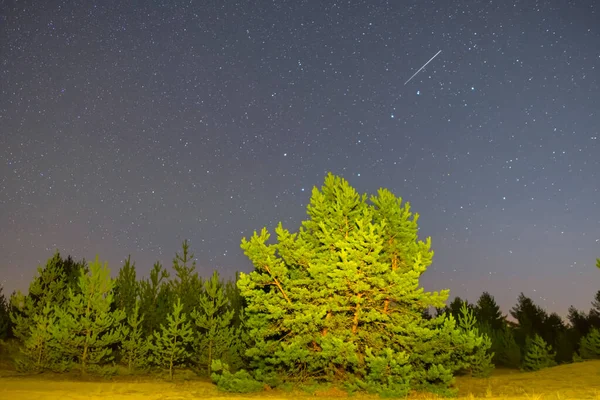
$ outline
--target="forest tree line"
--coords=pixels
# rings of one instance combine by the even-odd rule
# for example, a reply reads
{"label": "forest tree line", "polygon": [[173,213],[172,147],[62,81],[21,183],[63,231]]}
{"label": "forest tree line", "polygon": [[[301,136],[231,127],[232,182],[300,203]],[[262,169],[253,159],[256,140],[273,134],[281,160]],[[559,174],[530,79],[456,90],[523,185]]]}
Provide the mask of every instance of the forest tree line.
{"label": "forest tree line", "polygon": [[559,364],[600,358],[600,290],[595,296],[589,313],[570,307],[566,322],[556,313],[549,314],[522,293],[510,313],[516,322],[510,322],[487,291],[473,305],[457,297],[447,305],[449,291],[425,292],[419,285],[419,278],[432,261],[431,239],[418,240],[418,214],[411,212],[410,205],[383,188],[371,197],[360,195],[344,179],[328,174],[322,189],[314,188],[307,212],[309,217],[294,234],[278,224],[274,242],[265,229],[242,241],[241,248],[255,266],[253,272],[238,274],[235,280],[223,280],[216,271],[208,278],[200,277],[188,241],[184,241],[169,270],[156,262],[147,278],[138,279],[134,262],[128,257],[113,280],[108,267],[96,258],[93,262],[77,261],[56,252],[36,274],[26,295],[16,291],[7,300],[0,290],[0,338],[11,338],[20,348],[13,361],[19,371],[69,371],[109,374],[166,371],[171,379],[175,370],[186,368],[213,379],[219,388],[230,391],[256,391],[268,388],[334,383],[349,391],[361,390],[387,396],[403,396],[413,389],[445,394],[455,394],[454,377],[460,373],[487,377],[495,366],[536,370]]}

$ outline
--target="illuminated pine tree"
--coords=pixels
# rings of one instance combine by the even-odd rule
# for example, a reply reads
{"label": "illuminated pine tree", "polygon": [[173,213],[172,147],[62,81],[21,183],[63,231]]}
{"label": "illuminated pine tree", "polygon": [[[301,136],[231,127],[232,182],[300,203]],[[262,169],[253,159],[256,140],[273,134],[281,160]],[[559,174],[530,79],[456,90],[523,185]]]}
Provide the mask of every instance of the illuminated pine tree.
{"label": "illuminated pine tree", "polygon": [[428,320],[423,318],[423,310],[432,307],[443,307],[449,292],[429,293],[419,287],[419,279],[432,260],[431,242],[418,240],[418,215],[411,213],[409,205],[383,188],[368,201],[365,195],[361,196],[344,180],[329,174],[321,190],[314,188],[307,210],[309,217],[294,234],[280,225],[276,229],[277,241],[270,241],[270,234],[264,229],[247,240],[243,239],[241,247],[254,265],[254,272],[240,275],[238,286],[246,301],[246,327],[255,344],[246,352],[255,376],[271,386],[286,380],[345,381],[349,384],[385,395],[403,396],[412,388],[424,388],[444,393],[452,392],[453,374],[464,365],[457,353],[464,354],[472,344],[456,326],[456,321],[441,316]]}
{"label": "illuminated pine tree", "polygon": [[70,290],[67,304],[65,308],[55,308],[57,322],[52,331],[57,343],[57,347],[63,354],[71,356],[79,362],[81,372],[85,374],[89,365],[97,365],[113,360],[113,346],[121,341],[123,337],[120,322],[126,317],[123,310],[111,311],[113,300],[113,289],[114,283],[111,278],[109,268],[97,259],[90,265],[89,273],[80,276],[78,285],[79,291]]}
{"label": "illuminated pine tree", "polygon": [[32,316],[32,320],[29,326],[30,333],[26,337],[25,341],[20,349],[24,358],[17,358],[17,369],[24,371],[42,371],[48,369],[55,369],[62,360],[61,353],[56,351],[56,341],[53,335],[53,330],[55,323],[55,318],[54,309],[48,302],[41,313],[37,313]]}
{"label": "illuminated pine tree", "polygon": [[122,358],[125,362],[130,372],[148,366],[148,361],[147,356],[150,349],[150,345],[148,339],[144,334],[142,327],[142,323],[144,318],[139,312],[140,306],[140,302],[138,301],[131,312],[127,317],[127,323],[124,327],[123,332],[124,339],[121,346]]}
{"label": "illuminated pine tree", "polygon": [[200,294],[198,303],[199,305],[198,309],[193,311],[191,316],[196,328],[197,333],[194,347],[198,364],[206,370],[207,375],[210,375],[210,370],[213,360],[219,359],[224,362],[229,363],[230,351],[234,350],[233,346],[235,337],[235,332],[232,322],[234,312],[231,308],[225,293],[223,285],[220,280],[218,272],[214,271],[212,277],[208,280],[204,282],[204,291]]}
{"label": "illuminated pine tree", "polygon": [[153,360],[155,364],[168,368],[171,381],[173,377],[174,368],[185,363],[190,360],[192,355],[187,349],[193,340],[193,332],[190,324],[187,320],[186,315],[182,312],[183,305],[178,297],[173,310],[167,317],[167,325],[160,325],[160,332],[154,332],[154,338],[152,346]]}

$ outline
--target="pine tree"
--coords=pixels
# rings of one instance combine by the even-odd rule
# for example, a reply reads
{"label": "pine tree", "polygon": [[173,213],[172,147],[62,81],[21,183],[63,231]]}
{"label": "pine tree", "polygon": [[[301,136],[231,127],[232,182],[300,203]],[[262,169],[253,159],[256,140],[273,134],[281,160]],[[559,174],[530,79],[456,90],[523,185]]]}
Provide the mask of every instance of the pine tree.
{"label": "pine tree", "polygon": [[168,283],[169,273],[162,266],[159,262],[156,262],[150,272],[149,279],[143,279],[140,283],[140,299],[141,303],[140,308],[145,312],[143,324],[145,335],[150,336],[158,329],[160,325],[166,323],[166,318],[172,308],[173,298],[172,289]]}
{"label": "pine tree", "polygon": [[465,335],[471,342],[472,350],[468,352],[464,355],[465,369],[469,371],[472,376],[481,377],[486,377],[490,375],[494,368],[492,361],[494,354],[490,349],[492,345],[490,338],[484,334],[480,334],[478,327],[478,322],[474,314],[473,309],[468,307],[467,302],[464,302],[460,310],[458,325]]}
{"label": "pine tree", "polygon": [[565,354],[566,351],[569,351],[565,348],[559,348],[559,346],[564,345],[569,345],[566,343],[560,343],[560,340],[567,328],[561,317],[556,313],[553,312],[544,320],[543,325],[543,331],[541,335],[548,344],[552,346],[557,352],[557,358],[559,351],[562,358],[566,357],[570,361],[572,358],[572,354]]}
{"label": "pine tree", "polygon": [[190,315],[191,311],[198,307],[198,293],[202,291],[202,282],[196,271],[196,263],[194,259],[194,254],[190,253],[188,240],[185,240],[182,244],[182,254],[176,253],[173,262],[173,268],[175,272],[175,278],[172,282],[174,295],[181,299],[183,306],[183,313]]}
{"label": "pine tree", "polygon": [[270,385],[287,380],[345,381],[387,395],[405,395],[411,387],[448,392],[455,372],[463,366],[456,353],[467,351],[470,345],[453,320],[440,317],[424,320],[421,312],[428,307],[442,307],[448,296],[448,291],[428,293],[419,288],[419,278],[432,261],[431,240],[418,241],[418,216],[411,213],[409,205],[383,188],[367,202],[367,196],[361,196],[344,180],[329,174],[321,190],[314,188],[308,210],[309,218],[295,234],[278,225],[276,243],[267,244],[270,236],[266,229],[242,241],[242,248],[256,269],[249,274],[241,274],[238,286],[246,300],[247,327],[255,345],[246,352],[255,376]]}
{"label": "pine tree", "polygon": [[90,266],[90,272],[79,277],[79,291],[70,290],[67,304],[64,309],[54,307],[58,322],[53,327],[52,332],[56,340],[58,349],[64,354],[74,357],[80,365],[82,374],[86,373],[89,365],[98,365],[113,359],[111,346],[122,341],[121,320],[125,317],[124,310],[111,311],[114,284],[110,276],[110,272],[106,264],[102,265],[97,258]]}
{"label": "pine tree", "polygon": [[494,341],[498,343],[496,350],[494,361],[497,365],[499,365],[510,368],[518,368],[521,364],[521,350],[515,339],[512,328],[505,324],[503,328],[495,333],[496,337]]}
{"label": "pine tree", "polygon": [[51,304],[62,308],[68,300],[69,290],[78,291],[77,283],[80,276],[87,271],[86,261],[76,262],[69,256],[64,260],[57,251],[47,262],[44,268],[38,267],[37,274],[29,286],[28,295],[17,292],[12,295],[10,300],[11,308],[10,316],[12,323],[12,333],[21,343],[25,342],[31,333],[30,329],[35,315],[41,315],[46,305]]}
{"label": "pine tree", "polygon": [[585,312],[577,310],[574,306],[570,306],[568,310],[568,314],[567,318],[575,334],[575,342],[579,342],[580,338],[586,336],[589,332],[591,328],[590,320]]}
{"label": "pine tree", "polygon": [[132,263],[129,255],[124,264],[121,268],[115,281],[114,290],[114,304],[115,308],[124,310],[127,316],[131,315],[136,305],[139,289],[139,284],[136,279],[135,262]]}
{"label": "pine tree", "polygon": [[483,293],[478,300],[474,308],[477,321],[481,324],[488,324],[493,331],[502,329],[505,324],[505,319],[499,307],[495,301],[494,297],[487,292],[483,292]]}
{"label": "pine tree", "polygon": [[24,359],[17,359],[17,369],[24,371],[42,371],[48,369],[54,369],[62,360],[60,352],[56,351],[56,342],[53,336],[53,331],[55,324],[55,316],[54,309],[48,302],[41,313],[37,313],[32,316],[32,320],[29,326],[30,333],[26,337],[25,341],[20,349]]}
{"label": "pine tree", "polygon": [[152,346],[153,360],[157,365],[168,367],[170,380],[172,380],[174,367],[186,363],[191,357],[191,353],[187,350],[187,346],[193,342],[193,332],[190,324],[186,319],[186,315],[182,312],[183,305],[178,297],[173,310],[167,317],[167,326],[160,324],[160,332],[154,332],[154,342]]}
{"label": "pine tree", "polygon": [[9,309],[9,305],[3,293],[3,288],[0,284],[0,340],[6,339],[9,334],[11,326],[10,314]]}
{"label": "pine tree", "polygon": [[595,328],[600,329],[600,289],[595,295],[594,299],[592,302],[592,307],[589,312],[588,316],[589,322],[589,326]]}
{"label": "pine tree", "polygon": [[533,300],[521,293],[518,298],[518,303],[511,309],[510,313],[518,322],[518,327],[515,331],[515,338],[517,342],[522,348],[526,348],[526,337],[533,337],[537,334],[543,337],[545,330],[545,321],[548,317],[545,311],[535,304],[534,304]]}
{"label": "pine tree", "polygon": [[192,311],[191,317],[197,329],[195,344],[194,346],[198,364],[205,368],[207,375],[210,375],[210,370],[213,360],[219,359],[229,365],[230,353],[233,347],[235,336],[235,332],[232,322],[234,312],[231,308],[225,293],[222,282],[220,280],[218,272],[214,271],[212,277],[208,280],[204,282],[204,290],[199,297],[199,309]]}
{"label": "pine tree", "polygon": [[540,335],[536,334],[533,338],[528,337],[526,341],[526,350],[523,362],[522,369],[528,371],[535,371],[556,365],[555,358],[555,354],[552,350],[552,347],[546,343]]}
{"label": "pine tree", "polygon": [[225,294],[227,298],[231,308],[234,312],[233,322],[233,326],[237,328],[240,324],[240,317],[242,309],[246,306],[245,300],[237,286],[237,283],[239,279],[239,273],[236,274],[233,280],[228,280],[225,286]]}
{"label": "pine tree", "polygon": [[465,303],[469,309],[474,309],[474,306],[466,300],[462,300],[459,296],[456,296],[449,305],[444,308],[444,312],[446,315],[451,314],[457,322],[461,315],[461,309]]}
{"label": "pine tree", "polygon": [[600,329],[592,328],[588,334],[580,340],[579,353],[582,359],[600,359]]}
{"label": "pine tree", "polygon": [[132,372],[137,369],[142,368],[148,365],[147,355],[150,349],[150,345],[148,340],[143,333],[142,324],[144,317],[139,314],[140,302],[137,301],[131,313],[127,317],[127,324],[123,330],[122,354],[129,371]]}

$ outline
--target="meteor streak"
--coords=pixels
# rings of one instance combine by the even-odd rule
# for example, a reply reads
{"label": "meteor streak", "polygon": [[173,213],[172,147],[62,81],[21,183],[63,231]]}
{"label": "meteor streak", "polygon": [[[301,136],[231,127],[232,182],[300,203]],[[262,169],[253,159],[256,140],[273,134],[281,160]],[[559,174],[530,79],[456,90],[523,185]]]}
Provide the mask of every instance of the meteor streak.
{"label": "meteor streak", "polygon": [[430,59],[406,81],[404,84],[405,85],[411,80],[422,70],[438,55],[440,54],[442,50],[440,50]]}

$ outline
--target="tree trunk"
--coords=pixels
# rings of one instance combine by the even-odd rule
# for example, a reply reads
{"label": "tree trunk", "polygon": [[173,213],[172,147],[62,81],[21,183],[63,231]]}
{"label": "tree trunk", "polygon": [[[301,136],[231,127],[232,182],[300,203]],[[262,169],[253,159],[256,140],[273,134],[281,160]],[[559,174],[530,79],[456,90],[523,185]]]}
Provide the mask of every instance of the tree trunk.
{"label": "tree trunk", "polygon": [[[358,333],[357,332],[359,320],[360,307],[360,303],[358,301],[357,303],[354,314],[352,332],[354,334]],[[360,293],[357,295],[358,299],[361,299],[362,297],[362,293]]]}

